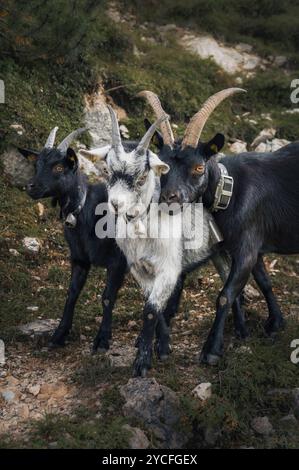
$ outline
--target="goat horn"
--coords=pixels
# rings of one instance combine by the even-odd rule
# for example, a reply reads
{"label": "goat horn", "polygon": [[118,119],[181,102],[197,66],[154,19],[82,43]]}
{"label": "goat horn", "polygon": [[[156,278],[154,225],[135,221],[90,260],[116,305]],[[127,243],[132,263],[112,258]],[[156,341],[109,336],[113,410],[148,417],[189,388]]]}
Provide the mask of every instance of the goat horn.
{"label": "goat horn", "polygon": [[217,106],[225,99],[230,96],[236,93],[241,92],[246,92],[246,90],[239,88],[228,88],[217,93],[208,98],[202,107],[191,119],[186,129],[182,142],[182,148],[189,146],[195,148],[197,145],[201,135],[203,129],[208,119]]}
{"label": "goat horn", "polygon": [[112,107],[109,105],[107,105],[110,115],[112,127],[112,146],[114,150],[117,157],[118,157],[120,153],[123,149],[123,147],[120,133],[119,126],[116,114]]}
{"label": "goat horn", "polygon": [[163,116],[167,117],[168,119],[166,119],[161,123],[160,127],[164,143],[172,148],[174,143],[174,138],[171,126],[169,120],[169,117],[162,107],[159,97],[155,93],[145,90],[138,93],[136,96],[141,97],[146,99],[152,108],[155,114],[157,119]]}
{"label": "goat horn", "polygon": [[44,146],[44,147],[49,149],[54,147],[55,140],[56,135],[58,128],[57,126],[53,128],[50,133]]}
{"label": "goat horn", "polygon": [[150,142],[156,130],[167,117],[167,115],[163,115],[165,116],[162,116],[153,123],[147,131],[139,143],[136,149],[136,153],[141,154],[143,154],[148,148],[150,144]]}
{"label": "goat horn", "polygon": [[61,153],[66,153],[67,150],[72,141],[76,139],[80,135],[88,129],[86,128],[80,128],[72,132],[58,145],[57,149],[61,151]]}

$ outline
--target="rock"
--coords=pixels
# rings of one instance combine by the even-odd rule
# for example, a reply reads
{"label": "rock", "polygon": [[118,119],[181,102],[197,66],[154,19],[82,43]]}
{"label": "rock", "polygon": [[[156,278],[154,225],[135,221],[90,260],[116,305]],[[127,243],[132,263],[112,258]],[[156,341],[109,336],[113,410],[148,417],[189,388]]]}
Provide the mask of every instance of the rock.
{"label": "rock", "polygon": [[21,418],[25,420],[29,418],[30,411],[28,405],[24,403],[25,404],[21,404],[18,408],[18,414]]}
{"label": "rock", "polygon": [[254,149],[261,143],[265,143],[268,140],[270,140],[274,138],[276,134],[276,129],[272,128],[267,128],[269,129],[263,129],[259,134],[254,140],[251,145],[251,148]]}
{"label": "rock", "polygon": [[294,414],[292,413],[291,413],[281,418],[280,422],[285,425],[287,426],[292,425],[298,425],[297,420]]}
{"label": "rock", "polygon": [[38,202],[35,207],[36,207],[36,211],[39,218],[42,219],[44,215],[45,209],[44,205],[42,203]]}
{"label": "rock", "polygon": [[78,155],[79,167],[82,172],[88,176],[99,176],[100,174],[99,170],[94,163],[80,153]]}
{"label": "rock", "polygon": [[4,366],[6,362],[5,357],[5,346],[4,341],[0,339],[0,366]]}
{"label": "rock", "polygon": [[11,403],[15,401],[16,399],[16,395],[14,391],[9,389],[4,389],[2,390],[1,391],[1,395],[3,398],[7,403]]}
{"label": "rock", "polygon": [[180,422],[183,417],[180,408],[180,402],[178,397],[172,390],[165,386],[161,385],[153,378],[131,378],[128,383],[120,388],[120,392],[125,401],[123,408],[124,415],[137,420],[143,424],[145,428],[154,434],[159,443],[159,447],[164,448],[182,448],[188,440],[188,436],[178,430]]}
{"label": "rock", "polygon": [[57,399],[58,398],[63,398],[68,392],[66,385],[59,383],[45,383],[40,386],[40,392],[38,396],[39,400],[45,400],[49,398],[49,397]]}
{"label": "rock", "polygon": [[28,311],[32,311],[35,312],[39,310],[39,307],[37,306],[29,306],[26,308]]}
{"label": "rock", "polygon": [[129,425],[124,425],[123,427],[125,431],[129,431],[130,436],[129,439],[129,448],[134,449],[148,449],[150,444],[148,439],[144,432],[140,429]]}
{"label": "rock", "polygon": [[261,435],[268,436],[274,432],[274,429],[267,416],[263,416],[265,417],[260,417],[254,418],[251,422],[251,426],[256,433]]}
{"label": "rock", "polygon": [[285,56],[276,56],[274,59],[274,65],[276,65],[278,67],[282,67],[286,65],[287,61],[287,57]]}
{"label": "rock", "polygon": [[27,390],[28,390],[28,392],[34,396],[37,396],[40,392],[41,387],[40,386],[39,384],[35,384],[37,385],[29,386]]}
{"label": "rock", "polygon": [[201,36],[197,36],[190,34],[185,34],[180,41],[183,46],[195,53],[204,59],[213,58],[217,65],[230,74],[234,74],[243,71],[251,71],[262,65],[262,59],[256,55],[243,50],[242,52],[236,48],[226,46],[222,43],[218,42],[211,36],[205,35]]}
{"label": "rock", "polygon": [[130,137],[128,128],[123,124],[122,123],[119,127],[122,137],[126,139],[129,139]]}
{"label": "rock", "polygon": [[243,345],[241,346],[240,347],[236,349],[236,353],[245,354],[252,354],[252,351],[250,347],[248,346]]}
{"label": "rock", "polygon": [[18,328],[22,333],[31,337],[45,336],[46,335],[52,334],[54,329],[58,326],[59,322],[59,320],[55,319],[44,319],[42,320],[38,320],[22,325],[21,324]]}
{"label": "rock", "polygon": [[248,53],[252,52],[253,48],[253,46],[245,43],[240,43],[236,45],[237,52],[238,51],[242,53],[246,52]]}
{"label": "rock", "polygon": [[9,253],[10,253],[14,256],[16,257],[20,255],[20,253],[15,249],[11,249],[13,248],[9,249]]}
{"label": "rock", "polygon": [[236,141],[228,146],[230,151],[237,154],[238,153],[247,152],[247,143],[240,140],[236,140]]}
{"label": "rock", "polygon": [[25,237],[22,241],[22,243],[24,247],[28,252],[36,254],[40,251],[41,247],[41,245],[38,239],[37,238],[29,237]]}
{"label": "rock", "polygon": [[250,301],[260,298],[260,292],[250,284],[247,284],[244,289],[245,300]]}
{"label": "rock", "polygon": [[23,135],[23,134],[25,131],[24,127],[22,125],[18,124],[11,124],[9,127],[14,130],[15,130],[18,135]]}
{"label": "rock", "polygon": [[299,108],[291,108],[293,109],[286,110],[281,113],[283,114],[298,114],[299,112]]}
{"label": "rock", "polygon": [[201,400],[204,401],[208,399],[212,396],[212,384],[208,382],[209,383],[201,383],[194,388],[192,392],[192,394]]}
{"label": "rock", "polygon": [[16,148],[11,146],[0,156],[3,166],[4,175],[7,176],[11,184],[17,187],[22,188],[27,185],[28,181],[33,177],[34,173],[34,165],[20,154]]}
{"label": "rock", "polygon": [[271,141],[267,141],[264,143],[259,144],[255,149],[256,152],[273,152],[289,144],[291,142],[290,141],[283,139],[274,139]]}

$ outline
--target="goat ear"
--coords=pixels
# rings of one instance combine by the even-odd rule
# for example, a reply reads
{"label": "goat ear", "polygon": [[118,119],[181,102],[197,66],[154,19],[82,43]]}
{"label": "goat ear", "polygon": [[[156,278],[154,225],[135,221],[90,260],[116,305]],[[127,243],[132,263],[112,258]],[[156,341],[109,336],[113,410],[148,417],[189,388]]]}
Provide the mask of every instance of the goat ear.
{"label": "goat ear", "polygon": [[77,156],[75,152],[72,148],[69,147],[67,150],[66,157],[66,162],[69,167],[74,171],[76,171],[78,167],[78,160]]}
{"label": "goat ear", "polygon": [[105,160],[111,148],[111,145],[107,145],[105,146],[89,150],[87,150],[81,149],[80,152],[82,155],[96,159],[101,160]]}
{"label": "goat ear", "polygon": [[156,154],[150,151],[149,152],[149,162],[150,168],[154,171],[155,175],[160,177],[163,174],[165,174],[169,172],[170,168],[168,165],[161,160],[159,158]]}
{"label": "goat ear", "polygon": [[[160,132],[156,130],[152,138],[152,142],[158,149],[162,149],[162,148],[164,144],[163,138]],[[144,120],[144,124],[147,131],[151,126],[151,122],[146,118]]]}
{"label": "goat ear", "polygon": [[203,150],[204,156],[208,159],[213,155],[214,155],[220,152],[220,151],[223,147],[225,143],[225,136],[219,133],[215,135],[215,137],[206,144],[204,146]]}
{"label": "goat ear", "polygon": [[18,151],[29,161],[33,163],[35,163],[39,154],[40,153],[33,150],[21,148],[18,147]]}

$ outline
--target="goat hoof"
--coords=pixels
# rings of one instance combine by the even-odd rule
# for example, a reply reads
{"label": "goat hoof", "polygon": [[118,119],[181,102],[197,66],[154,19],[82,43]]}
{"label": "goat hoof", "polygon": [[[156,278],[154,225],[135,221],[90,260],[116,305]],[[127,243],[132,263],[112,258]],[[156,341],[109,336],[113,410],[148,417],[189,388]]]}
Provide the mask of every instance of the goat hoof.
{"label": "goat hoof", "polygon": [[163,342],[158,341],[155,345],[155,351],[157,356],[160,361],[165,361],[168,359],[171,352],[171,348],[168,342]]}
{"label": "goat hoof", "polygon": [[218,364],[221,358],[221,356],[215,354],[209,353],[202,353],[200,356],[200,361],[201,363],[209,365],[214,366]]}
{"label": "goat hoof", "polygon": [[109,349],[109,341],[106,339],[101,339],[99,340],[95,340],[95,341],[92,348],[92,353],[96,353],[98,352],[100,353],[104,353],[108,351]]}
{"label": "goat hoof", "polygon": [[235,335],[237,339],[242,340],[246,340],[250,335],[249,331],[245,326],[244,328],[236,329],[235,331]]}
{"label": "goat hoof", "polygon": [[63,348],[65,345],[65,341],[58,342],[54,342],[50,341],[48,344],[48,350],[54,350],[59,348]]}
{"label": "goat hoof", "polygon": [[264,327],[266,333],[269,337],[274,338],[276,337],[278,332],[285,327],[285,321],[281,316],[281,318],[273,320],[274,319],[269,319],[265,322]]}

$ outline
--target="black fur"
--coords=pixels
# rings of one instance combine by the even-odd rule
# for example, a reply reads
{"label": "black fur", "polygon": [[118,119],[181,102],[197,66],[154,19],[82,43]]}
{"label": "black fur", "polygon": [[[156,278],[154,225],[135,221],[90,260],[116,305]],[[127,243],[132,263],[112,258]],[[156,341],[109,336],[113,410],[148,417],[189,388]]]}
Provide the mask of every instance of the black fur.
{"label": "black fur", "polygon": [[[298,213],[299,189],[297,180],[299,175],[299,143],[286,147],[273,154],[260,154],[248,153],[233,157],[227,156],[221,160],[235,180],[233,197],[227,210],[215,212],[215,219],[224,237],[224,242],[219,245],[219,249],[227,251],[232,256],[232,268],[228,279],[218,298],[216,319],[201,356],[204,362],[215,363],[222,354],[224,321],[231,307],[246,284],[251,272],[266,298],[269,309],[269,316],[265,330],[270,334],[275,333],[283,324],[282,315],[272,291],[271,283],[262,260],[262,254],[267,252],[296,253],[299,248],[299,237],[298,233],[299,223]],[[216,161],[212,156],[219,151],[224,141],[217,135],[209,143],[200,143],[196,149],[189,147],[182,149],[179,141],[172,150],[168,147],[162,146],[159,157],[170,165],[170,172],[161,178],[161,201],[171,203],[174,197],[180,204],[202,200],[206,208],[211,208],[220,176],[220,171]],[[203,165],[204,171],[202,175],[196,174],[193,169],[198,165]]]}

